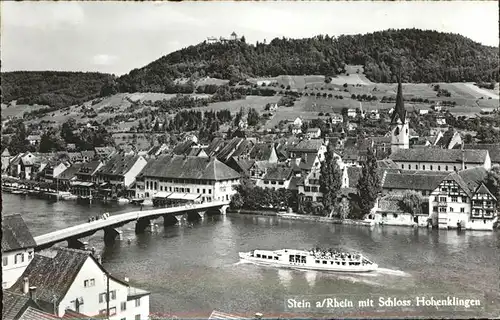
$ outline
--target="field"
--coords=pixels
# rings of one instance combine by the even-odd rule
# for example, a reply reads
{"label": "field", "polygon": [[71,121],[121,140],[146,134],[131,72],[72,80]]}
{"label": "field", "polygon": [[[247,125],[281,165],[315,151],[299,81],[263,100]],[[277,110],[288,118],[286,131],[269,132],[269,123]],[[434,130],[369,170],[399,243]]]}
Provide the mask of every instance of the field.
{"label": "field", "polygon": [[1,104],[1,114],[2,118],[11,117],[17,117],[22,118],[25,112],[29,112],[43,108],[45,108],[48,106],[30,105],[11,105]]}
{"label": "field", "polygon": [[223,102],[211,103],[207,107],[203,107],[192,109],[202,111],[208,110],[217,111],[227,109],[231,111],[231,113],[237,113],[242,108],[245,110],[252,108],[256,109],[259,112],[263,112],[265,107],[267,103],[276,103],[280,100],[281,96],[272,96],[268,97],[258,96],[247,96],[246,99]]}

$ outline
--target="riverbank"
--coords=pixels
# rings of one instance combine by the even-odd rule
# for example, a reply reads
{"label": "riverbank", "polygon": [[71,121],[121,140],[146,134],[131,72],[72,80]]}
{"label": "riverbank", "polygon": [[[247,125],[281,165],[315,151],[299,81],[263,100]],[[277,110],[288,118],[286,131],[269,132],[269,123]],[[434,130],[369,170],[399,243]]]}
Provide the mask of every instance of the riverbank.
{"label": "riverbank", "polygon": [[348,225],[373,226],[375,222],[369,221],[347,219],[343,219],[324,217],[318,216],[306,215],[294,213],[289,213],[279,212],[268,210],[254,210],[241,209],[237,210],[231,210],[227,212],[238,214],[251,215],[276,216],[283,219],[306,221],[309,221],[327,223]]}

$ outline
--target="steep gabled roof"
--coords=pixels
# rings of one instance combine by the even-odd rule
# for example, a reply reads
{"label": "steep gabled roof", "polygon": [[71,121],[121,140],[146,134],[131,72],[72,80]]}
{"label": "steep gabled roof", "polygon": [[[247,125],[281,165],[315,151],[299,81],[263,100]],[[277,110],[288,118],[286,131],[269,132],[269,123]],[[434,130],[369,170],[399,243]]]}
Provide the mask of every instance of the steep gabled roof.
{"label": "steep gabled roof", "polygon": [[121,176],[126,174],[141,157],[136,155],[135,156],[129,155],[131,156],[117,154],[110,159],[98,170],[98,174],[106,175]]}
{"label": "steep gabled roof", "polygon": [[500,163],[500,143],[496,143],[498,144],[466,144],[464,145],[464,149],[465,149],[488,150],[491,160],[492,163]]}
{"label": "steep gabled roof", "polygon": [[281,181],[285,181],[289,179],[292,175],[292,170],[290,167],[278,166],[276,167],[272,167],[268,169],[263,179],[270,180]]}
{"label": "steep gabled roof", "polygon": [[466,184],[471,192],[475,191],[481,184],[482,182],[486,180],[488,173],[488,172],[485,168],[481,167],[476,167],[468,169],[459,171],[458,174],[463,180]]}
{"label": "steep gabled roof", "polygon": [[[45,320],[60,319],[60,318],[54,315],[37,309],[32,307],[28,307],[22,314],[18,320]],[[85,318],[79,318],[79,320],[85,320]]]}
{"label": "steep gabled roof", "polygon": [[215,158],[211,157],[195,157],[171,155],[163,155],[149,162],[144,168],[142,172],[143,176],[171,178],[184,179],[207,180],[217,181],[224,180],[237,179],[241,176],[237,172]]}
{"label": "steep gabled roof", "polygon": [[84,164],[80,163],[75,163],[73,164],[61,173],[58,175],[57,179],[62,180],[71,180],[71,179],[76,177],[76,173],[80,170],[80,167]]}
{"label": "steep gabled roof", "polygon": [[404,171],[400,172],[387,172],[384,180],[383,189],[396,189],[419,190],[434,190],[448,174],[443,172],[434,172],[434,174],[423,173],[418,171]]}
{"label": "steep gabled roof", "polygon": [[322,146],[324,142],[320,139],[310,139],[308,140],[304,140],[300,141],[297,145],[293,146],[288,149],[289,151],[302,152],[318,152]]}
{"label": "steep gabled roof", "polygon": [[2,252],[6,252],[23,249],[32,248],[36,247],[36,243],[29,229],[20,214],[12,214],[10,215],[4,215],[2,218]]}
{"label": "steep gabled roof", "polygon": [[490,195],[493,199],[497,200],[497,199],[491,192],[484,184],[485,183],[481,183],[481,185],[472,193],[475,194],[486,194]]}
{"label": "steep gabled roof", "polygon": [[173,148],[172,153],[176,155],[187,155],[190,151],[192,147],[196,145],[196,143],[191,140],[189,140],[179,143]]}
{"label": "steep gabled roof", "polygon": [[22,275],[10,289],[15,292],[22,292],[23,286],[23,278],[28,277],[30,286],[37,286],[37,299],[47,303],[51,303],[54,297],[58,303],[62,300],[73,283],[74,280],[84,264],[89,258],[90,254],[88,251],[84,251],[64,248],[50,249],[49,251],[35,254],[33,259],[28,266]]}
{"label": "steep gabled roof", "polygon": [[2,320],[16,320],[22,315],[24,311],[30,307],[36,306],[36,303],[32,300],[28,296],[12,292],[9,288],[8,290],[2,290],[2,305],[3,303],[2,312]]}

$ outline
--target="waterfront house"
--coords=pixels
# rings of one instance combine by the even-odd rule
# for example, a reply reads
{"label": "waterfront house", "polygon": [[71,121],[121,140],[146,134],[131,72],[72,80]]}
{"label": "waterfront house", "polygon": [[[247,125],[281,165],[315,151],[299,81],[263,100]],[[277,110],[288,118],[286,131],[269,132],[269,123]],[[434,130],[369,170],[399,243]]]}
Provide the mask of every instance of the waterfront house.
{"label": "waterfront house", "polygon": [[121,280],[109,274],[95,257],[87,251],[58,247],[36,253],[33,259],[22,275],[10,289],[14,293],[27,295],[30,287],[35,287],[36,303],[46,312],[54,314],[59,317],[63,317],[68,313],[73,314],[69,310],[92,317],[107,317],[107,300],[109,300],[109,319],[113,320],[128,319],[147,319],[149,312],[149,292],[132,287],[125,280]]}
{"label": "waterfront house", "polygon": [[119,154],[110,158],[95,174],[94,181],[99,184],[108,184],[112,186],[120,185],[124,187],[129,187],[135,181],[136,177],[146,165],[147,161],[141,156],[135,156],[119,155]]}
{"label": "waterfront house", "polygon": [[415,191],[419,193],[423,196],[429,196],[449,173],[445,172],[427,171],[392,170],[385,170],[381,180],[382,190],[383,194],[402,194],[409,190]]}
{"label": "waterfront house", "polygon": [[275,167],[270,167],[262,178],[258,180],[256,185],[263,188],[267,188],[276,190],[279,189],[289,189],[292,177],[293,177],[293,172],[291,168],[286,166],[277,166]]}
{"label": "waterfront house", "polygon": [[234,187],[239,184],[240,174],[214,157],[207,158],[172,155],[163,155],[156,159],[150,161],[141,173],[141,180],[144,179],[144,188],[142,191],[138,186],[136,193],[139,198],[167,198],[173,200],[184,200],[197,199],[201,201],[214,201],[221,200],[230,201],[232,196],[236,193]]}
{"label": "waterfront house", "polygon": [[25,270],[33,258],[34,250],[36,245],[35,241],[21,215],[19,214],[2,215],[2,289],[8,288],[14,284]]}
{"label": "waterfront house", "polygon": [[63,172],[68,168],[69,168],[71,164],[70,163],[66,161],[54,160],[50,160],[44,168],[43,168],[39,174],[39,177],[41,181],[52,183],[52,182],[56,182],[56,178]]}
{"label": "waterfront house", "polygon": [[464,150],[432,148],[417,148],[415,149],[400,149],[391,154],[390,158],[402,169],[411,170],[418,170],[443,171],[450,172],[467,169],[475,167],[482,167],[488,170],[491,168],[491,162],[488,150],[470,149]]}
{"label": "waterfront house", "polygon": [[83,163],[73,163],[56,177],[56,181],[58,184],[60,189],[63,188],[68,189],[73,182],[76,181],[77,177],[76,174],[79,170]]}
{"label": "waterfront house", "polygon": [[442,229],[450,229],[457,228],[475,230],[493,230],[493,226],[498,218],[496,209],[498,201],[488,188],[484,184],[487,174],[487,170],[481,167],[477,167],[469,169],[451,173],[445,177],[437,187],[433,190],[429,199],[429,214],[436,225]]}
{"label": "waterfront house", "polygon": [[86,182],[90,182],[94,181],[94,177],[97,172],[104,164],[101,160],[95,160],[90,162],[81,164],[79,167],[79,169],[76,173],[76,179],[77,181]]}
{"label": "waterfront house", "polygon": [[373,220],[377,224],[385,225],[408,226],[427,226],[428,222],[428,214],[424,211],[420,214],[412,214],[403,209],[401,204],[402,199],[402,195],[387,195],[378,199],[372,212],[368,217],[368,219]]}
{"label": "waterfront house", "polygon": [[32,171],[36,156],[30,152],[26,152],[24,153],[20,153],[13,157],[10,162],[7,171],[9,176],[19,177],[25,179],[30,179],[32,175]]}

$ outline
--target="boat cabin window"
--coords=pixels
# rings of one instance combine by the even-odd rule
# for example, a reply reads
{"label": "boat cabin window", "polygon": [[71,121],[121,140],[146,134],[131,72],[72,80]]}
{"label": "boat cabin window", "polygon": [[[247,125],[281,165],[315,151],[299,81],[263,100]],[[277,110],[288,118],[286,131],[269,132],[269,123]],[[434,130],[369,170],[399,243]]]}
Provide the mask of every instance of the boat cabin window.
{"label": "boat cabin window", "polygon": [[260,254],[256,254],[256,257],[259,258],[262,256]]}
{"label": "boat cabin window", "polygon": [[340,261],[336,261],[336,264],[339,265],[340,265]]}
{"label": "boat cabin window", "polygon": [[304,263],[306,263],[306,257],[304,256],[302,256],[301,262]]}
{"label": "boat cabin window", "polygon": [[319,260],[315,260],[315,263],[319,264],[321,262]]}
{"label": "boat cabin window", "polygon": [[273,257],[272,256],[268,256],[268,259],[273,259]]}
{"label": "boat cabin window", "polygon": [[323,260],[323,264],[327,264],[327,261],[325,260]]}
{"label": "boat cabin window", "polygon": [[344,261],[343,260],[342,265],[346,265],[346,262]]}
{"label": "boat cabin window", "polygon": [[335,264],[333,263],[335,262],[331,261],[331,265]]}
{"label": "boat cabin window", "polygon": [[278,257],[276,256],[275,255],[274,260],[278,260]]}
{"label": "boat cabin window", "polygon": [[291,255],[289,257],[289,262],[293,262],[291,263],[295,262],[294,257],[295,256]]}
{"label": "boat cabin window", "polygon": [[266,255],[262,255],[262,258],[265,259],[268,257]]}

